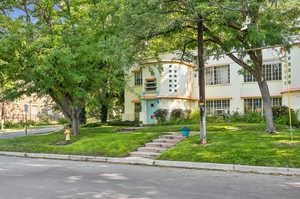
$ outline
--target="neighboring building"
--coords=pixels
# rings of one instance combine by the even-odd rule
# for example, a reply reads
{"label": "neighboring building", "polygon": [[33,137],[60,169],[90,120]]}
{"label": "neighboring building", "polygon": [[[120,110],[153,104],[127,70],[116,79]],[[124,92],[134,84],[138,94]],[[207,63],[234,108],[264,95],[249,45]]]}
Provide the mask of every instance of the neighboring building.
{"label": "neighboring building", "polygon": [[[140,66],[134,68],[130,71],[128,83],[125,92],[125,110],[123,116],[123,120],[137,120],[147,124],[157,123],[152,114],[158,109],[167,109],[171,111],[179,108],[185,110],[194,110],[198,108],[198,100],[199,92],[197,67],[193,64],[176,61],[174,55],[166,54],[160,58],[160,62],[150,61]],[[223,113],[231,113],[238,112],[242,113],[249,112],[258,112],[262,111],[262,101],[260,91],[257,84],[252,76],[248,74],[240,74],[241,67],[225,55],[224,58],[216,59],[211,58],[207,61],[206,70],[206,98],[207,114],[211,115]],[[287,82],[290,82],[291,105],[294,110],[300,110],[300,44],[295,44],[289,53],[287,51],[288,67],[288,72],[286,73],[285,65],[282,59],[282,55],[278,53],[280,49],[267,49],[263,50],[264,64],[264,75],[268,82],[273,106],[284,105],[288,105],[288,86]],[[290,81],[286,80],[289,76]],[[160,67],[156,66],[160,63]]]}
{"label": "neighboring building", "polygon": [[24,97],[16,100],[12,102],[1,102],[0,105],[0,116],[1,120],[4,120],[4,122],[18,122],[25,121],[25,112],[24,105],[26,104],[28,105],[27,120],[36,121],[40,121],[42,120],[46,117],[50,119],[57,119],[58,115],[53,113],[51,109],[49,107],[49,100],[46,98],[40,98],[32,96],[30,97]]}

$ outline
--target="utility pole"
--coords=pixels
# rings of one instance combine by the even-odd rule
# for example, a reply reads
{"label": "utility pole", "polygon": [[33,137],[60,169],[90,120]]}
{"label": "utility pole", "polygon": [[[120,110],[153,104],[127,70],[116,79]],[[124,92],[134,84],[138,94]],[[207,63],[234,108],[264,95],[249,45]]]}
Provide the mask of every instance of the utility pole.
{"label": "utility pole", "polygon": [[206,109],[205,90],[205,74],[204,55],[204,29],[203,20],[204,20],[202,16],[199,16],[197,24],[198,34],[197,44],[198,46],[198,74],[199,94],[199,106],[200,112],[199,110],[200,116],[200,144],[205,144],[207,143],[206,138]]}

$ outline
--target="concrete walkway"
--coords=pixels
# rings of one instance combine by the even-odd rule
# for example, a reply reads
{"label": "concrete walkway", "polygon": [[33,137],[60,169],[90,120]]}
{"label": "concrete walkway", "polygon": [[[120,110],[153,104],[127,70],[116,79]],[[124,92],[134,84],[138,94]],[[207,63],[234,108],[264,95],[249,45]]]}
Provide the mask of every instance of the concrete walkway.
{"label": "concrete walkway", "polygon": [[[63,129],[63,126],[54,126],[56,127],[51,127],[35,129],[29,129],[28,131],[28,135],[41,134],[45,134],[55,131]],[[1,133],[0,131],[0,138],[11,138],[21,136],[25,136],[25,130],[17,130],[19,131],[9,132],[5,132]]]}

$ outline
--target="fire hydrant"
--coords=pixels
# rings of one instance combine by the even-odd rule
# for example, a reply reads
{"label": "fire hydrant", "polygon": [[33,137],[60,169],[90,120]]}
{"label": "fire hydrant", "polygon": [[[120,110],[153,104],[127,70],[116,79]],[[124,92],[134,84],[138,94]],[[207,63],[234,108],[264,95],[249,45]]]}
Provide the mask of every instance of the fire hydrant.
{"label": "fire hydrant", "polygon": [[69,143],[71,140],[71,129],[70,125],[66,125],[68,126],[65,126],[64,131],[65,139],[66,143]]}

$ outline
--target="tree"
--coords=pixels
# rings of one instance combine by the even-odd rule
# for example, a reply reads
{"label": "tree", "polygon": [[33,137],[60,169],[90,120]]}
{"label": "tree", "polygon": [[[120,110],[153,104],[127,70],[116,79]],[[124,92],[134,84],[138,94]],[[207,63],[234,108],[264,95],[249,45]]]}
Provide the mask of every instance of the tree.
{"label": "tree", "polygon": [[125,81],[125,76],[123,68],[119,68],[108,66],[109,67],[105,68],[106,72],[106,76],[102,78],[102,85],[107,85],[104,87],[100,88],[93,93],[91,99],[88,104],[89,113],[95,117],[100,119],[102,123],[106,123],[110,112],[118,111],[116,109],[120,108],[124,103],[124,87],[126,82]]}
{"label": "tree", "polygon": [[77,135],[79,131],[79,116],[86,102],[91,96],[91,94],[106,86],[102,84],[102,80],[107,74],[105,69],[109,66],[123,69],[131,63],[132,59],[132,52],[129,48],[132,40],[128,39],[121,40],[118,38],[127,38],[120,18],[122,6],[119,5],[121,1],[86,1],[64,0],[22,0],[18,1],[12,1],[11,4],[1,7],[1,13],[0,17],[1,25],[0,45],[4,46],[0,50],[0,54],[1,66],[11,81],[15,82],[14,86],[5,90],[5,98],[15,98],[22,95],[29,95],[34,93],[40,96],[49,95],[72,125],[72,131],[73,135]]}

